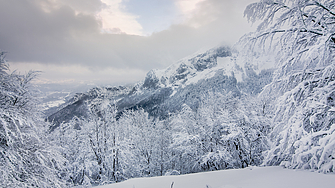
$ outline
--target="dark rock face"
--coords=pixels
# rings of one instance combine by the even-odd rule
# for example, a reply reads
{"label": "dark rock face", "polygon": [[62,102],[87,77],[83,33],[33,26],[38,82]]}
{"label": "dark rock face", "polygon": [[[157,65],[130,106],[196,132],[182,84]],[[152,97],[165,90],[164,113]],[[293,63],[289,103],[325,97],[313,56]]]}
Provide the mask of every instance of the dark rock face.
{"label": "dark rock face", "polygon": [[84,95],[81,97],[75,102],[71,104],[66,106],[66,107],[47,117],[47,121],[52,122],[53,122],[54,126],[50,127],[50,131],[52,131],[59,126],[62,122],[66,122],[70,121],[73,117],[82,117],[86,118],[88,113],[88,109],[86,103],[85,105],[85,101],[89,99],[89,97],[88,95]]}
{"label": "dark rock face", "polygon": [[143,88],[150,89],[157,89],[158,85],[157,85],[159,82],[159,80],[153,70],[152,70],[148,72],[144,82],[142,86]]}

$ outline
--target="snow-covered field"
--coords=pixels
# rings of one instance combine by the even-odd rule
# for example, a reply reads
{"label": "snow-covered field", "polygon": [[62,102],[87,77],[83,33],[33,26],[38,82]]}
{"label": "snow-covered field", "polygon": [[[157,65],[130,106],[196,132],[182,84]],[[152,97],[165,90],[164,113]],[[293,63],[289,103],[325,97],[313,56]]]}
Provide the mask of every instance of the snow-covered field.
{"label": "snow-covered field", "polygon": [[282,167],[249,167],[244,169],[238,169],[209,172],[176,176],[168,176],[148,178],[136,178],[128,180],[124,182],[108,185],[98,187],[101,188],[172,188],[170,187],[177,188],[313,188],[320,187],[328,188],[335,187],[335,174],[324,174],[300,170],[283,169]]}

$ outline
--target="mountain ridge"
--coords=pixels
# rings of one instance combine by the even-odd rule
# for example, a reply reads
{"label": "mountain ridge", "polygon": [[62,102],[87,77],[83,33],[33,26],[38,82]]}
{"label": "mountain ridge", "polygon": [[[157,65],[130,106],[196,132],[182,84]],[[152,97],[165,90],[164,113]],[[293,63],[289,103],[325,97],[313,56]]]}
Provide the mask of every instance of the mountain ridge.
{"label": "mountain ridge", "polygon": [[[182,104],[187,104],[195,111],[200,103],[200,99],[210,91],[218,91],[226,94],[232,92],[235,97],[243,95],[240,88],[242,85],[238,83],[233,73],[241,70],[235,68],[233,60],[226,58],[231,58],[233,53],[231,48],[227,46],[219,46],[198,54],[183,59],[165,69],[161,70],[154,69],[148,72],[144,80],[132,86],[98,87],[92,89],[85,93],[79,94],[72,99],[66,106],[55,113],[48,116],[46,120],[55,124],[51,129],[52,131],[62,123],[70,121],[73,117],[86,118],[88,115],[88,105],[96,98],[100,97],[104,98],[109,97],[117,106],[119,116],[126,110],[134,110],[142,108],[149,113],[149,115],[163,119],[167,117],[169,113],[177,112],[182,109]],[[224,60],[224,63],[220,62],[221,66],[218,66],[218,61]],[[266,76],[271,78],[271,73]],[[225,66],[228,62],[231,66]]]}

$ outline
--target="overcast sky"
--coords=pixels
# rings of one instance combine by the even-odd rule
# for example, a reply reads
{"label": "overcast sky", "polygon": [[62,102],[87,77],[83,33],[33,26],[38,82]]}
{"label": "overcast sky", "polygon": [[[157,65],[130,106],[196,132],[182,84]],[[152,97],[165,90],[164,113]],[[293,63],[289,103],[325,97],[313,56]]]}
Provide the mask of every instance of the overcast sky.
{"label": "overcast sky", "polygon": [[0,49],[8,52],[7,56],[11,70],[17,70],[22,73],[32,70],[43,71],[39,78],[40,82],[58,82],[62,83],[71,82],[90,82],[98,84],[122,84],[134,82],[144,79],[146,72],[152,69],[164,69],[178,60],[195,52],[222,44],[233,44],[244,34],[252,30],[251,26],[243,16],[244,7],[256,0],[0,0]]}

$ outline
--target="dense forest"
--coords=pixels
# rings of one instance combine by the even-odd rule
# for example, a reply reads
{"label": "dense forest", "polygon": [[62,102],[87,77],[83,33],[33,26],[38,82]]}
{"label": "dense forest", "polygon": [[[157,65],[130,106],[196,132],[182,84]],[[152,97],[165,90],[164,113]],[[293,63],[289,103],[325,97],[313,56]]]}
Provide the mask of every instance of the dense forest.
{"label": "dense forest", "polygon": [[[185,81],[178,92],[169,91],[167,96],[172,97],[184,96],[182,90],[196,92],[203,88],[195,97],[177,101],[171,100],[165,103],[178,106],[171,111],[165,106],[160,108],[164,113],[159,115],[153,110],[149,110],[147,103],[130,108],[119,108],[120,101],[108,87],[93,88],[90,92],[95,96],[86,101],[85,116],[76,116],[55,126],[55,121],[46,121],[42,112],[31,81],[38,78],[38,72],[30,72],[25,75],[10,72],[5,58],[6,52],[0,52],[0,161],[1,187],[61,187],[101,185],[123,181],[130,178],[182,174],[227,169],[244,168],[250,166],[282,166],[295,169],[303,169],[325,173],[335,173],[335,67],[334,63],[335,35],[335,0],[263,0],[248,5],[245,11],[246,18],[251,22],[260,24],[255,32],[244,35],[224,56],[229,58],[234,65],[232,70],[239,70],[242,74],[222,72],[220,77],[212,77],[225,79],[222,87],[212,87],[218,80],[203,77],[202,81],[192,82]],[[177,74],[173,78],[173,83],[178,79],[182,80],[191,75],[201,77],[203,72],[215,69],[217,59],[223,51],[213,50],[205,56],[197,56],[190,60],[191,64],[178,64]],[[143,92],[140,96],[159,89],[158,84],[166,84],[171,80],[156,78],[157,72],[149,72],[146,81],[129,93]],[[272,62],[275,66],[270,69],[263,69],[259,66]],[[185,74],[190,66],[195,70],[194,74]],[[157,109],[158,103],[153,103],[150,109]],[[193,96],[191,92],[184,95]]]}

